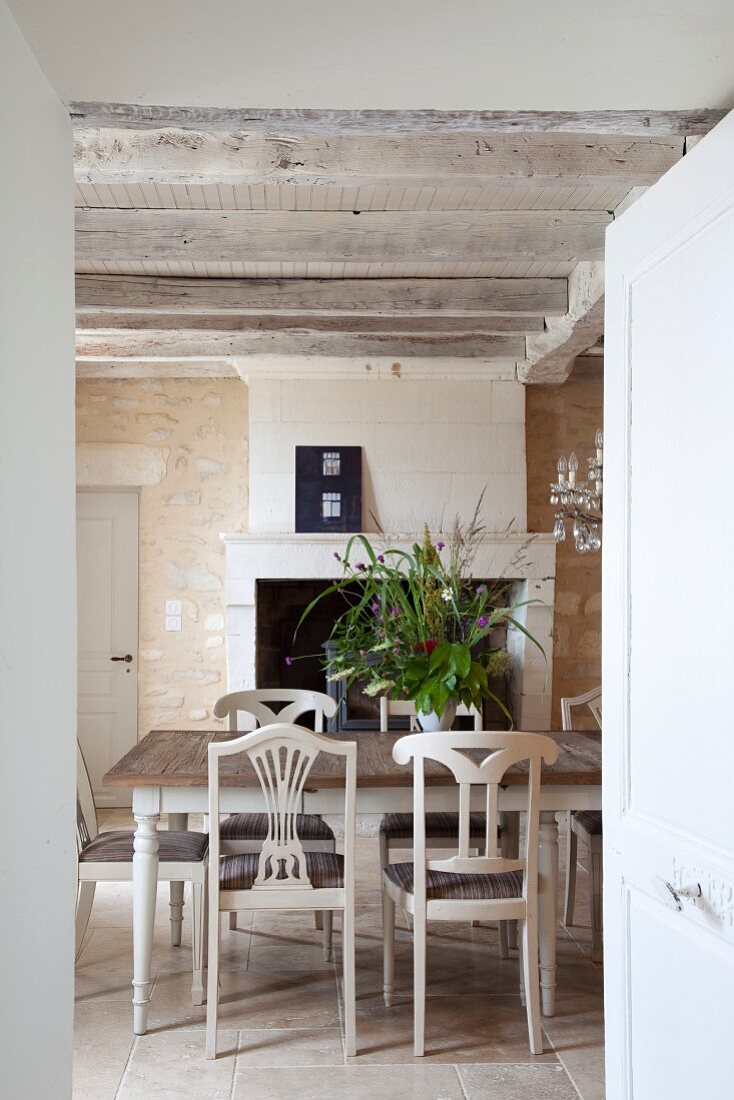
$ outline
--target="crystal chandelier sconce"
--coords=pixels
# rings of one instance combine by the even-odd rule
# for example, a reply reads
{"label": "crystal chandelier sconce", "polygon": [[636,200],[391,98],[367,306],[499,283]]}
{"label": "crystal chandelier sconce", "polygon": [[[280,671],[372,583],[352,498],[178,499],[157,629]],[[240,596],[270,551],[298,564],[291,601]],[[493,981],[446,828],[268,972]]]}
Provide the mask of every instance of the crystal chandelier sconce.
{"label": "crystal chandelier sconce", "polygon": [[568,527],[572,531],[575,548],[580,554],[601,550],[603,471],[603,434],[600,428],[595,437],[596,455],[588,458],[588,472],[586,480],[578,480],[578,460],[574,452],[567,460],[563,455],[558,461],[557,468],[558,474],[556,482],[550,484],[550,503],[559,508],[556,512],[553,533],[556,543],[566,540]]}

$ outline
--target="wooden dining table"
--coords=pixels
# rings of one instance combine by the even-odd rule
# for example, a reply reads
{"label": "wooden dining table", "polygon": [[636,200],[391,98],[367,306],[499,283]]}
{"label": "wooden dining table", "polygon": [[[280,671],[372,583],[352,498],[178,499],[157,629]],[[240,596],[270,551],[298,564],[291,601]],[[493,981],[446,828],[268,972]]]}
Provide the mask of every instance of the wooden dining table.
{"label": "wooden dining table", "polygon": [[[208,798],[207,753],[209,742],[237,736],[225,731],[151,730],[102,778],[105,786],[132,789],[132,809],[136,824],[133,864],[133,1021],[135,1034],[145,1034],[151,989],[151,961],[156,899],[160,816],[167,813],[169,829],[186,830],[190,813],[206,813]],[[558,812],[601,808],[601,741],[598,735],[576,732],[548,733],[560,746],[556,764],[543,767],[539,840],[540,983],[543,1015],[552,1016],[555,1010],[556,968],[556,919],[558,868]],[[357,742],[357,813],[411,812],[413,804],[412,769],[395,763],[391,750],[403,732],[359,731],[328,736]],[[243,752],[222,762],[220,773],[220,810],[225,813],[263,810],[265,805],[257,775]],[[343,813],[343,758],[322,754],[315,759],[307,780],[303,809],[304,813],[335,814]],[[457,810],[459,789],[452,775],[439,764],[426,765],[426,810]],[[505,774],[498,807],[512,822],[527,805],[527,765],[516,765]],[[184,885],[171,883],[171,920],[181,919]]]}

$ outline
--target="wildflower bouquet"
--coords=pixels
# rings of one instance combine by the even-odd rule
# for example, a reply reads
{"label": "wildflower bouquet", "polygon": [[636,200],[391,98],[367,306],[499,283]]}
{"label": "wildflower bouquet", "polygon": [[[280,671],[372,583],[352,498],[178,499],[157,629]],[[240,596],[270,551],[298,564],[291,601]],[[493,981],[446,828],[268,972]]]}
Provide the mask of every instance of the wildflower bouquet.
{"label": "wildflower bouquet", "polygon": [[448,704],[459,702],[481,708],[484,699],[493,699],[511,721],[506,705],[490,689],[490,679],[507,674],[510,662],[506,650],[491,650],[490,638],[493,627],[509,623],[528,634],[512,615],[520,605],[505,605],[509,586],[501,581],[491,586],[472,581],[469,572],[474,553],[484,532],[475,515],[465,527],[456,520],[448,544],[433,540],[426,526],[422,544],[414,544],[410,553],[396,549],[376,550],[365,535],[355,535],[348,541],[344,555],[335,554],[344,575],[311,602],[302,615],[299,626],[322,598],[339,591],[348,605],[334,625],[329,641],[335,644],[328,666],[331,680],[344,681],[346,686],[357,680],[366,683],[365,694],[372,696],[384,695],[414,701],[418,712],[442,715]]}

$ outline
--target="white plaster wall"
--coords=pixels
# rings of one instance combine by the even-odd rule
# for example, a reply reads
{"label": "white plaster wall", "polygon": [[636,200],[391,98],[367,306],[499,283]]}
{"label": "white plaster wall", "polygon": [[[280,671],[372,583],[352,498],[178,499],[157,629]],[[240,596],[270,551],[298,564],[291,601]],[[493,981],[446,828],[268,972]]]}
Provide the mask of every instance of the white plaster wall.
{"label": "white plaster wall", "polygon": [[671,0],[656,4],[631,0],[525,0],[521,3],[489,3],[485,0],[373,0],[368,4],[351,0],[225,0],[205,4],[198,0],[52,0],[12,0],[12,6],[58,91],[68,99],[237,107],[511,109],[545,110],[666,109],[732,105],[731,44],[734,33],[734,7],[729,0]]}
{"label": "white plaster wall", "polygon": [[4,1097],[63,1100],[71,1094],[75,869],[75,736],[76,680],[73,206],[71,127],[65,110],[46,81],[4,2],[0,2],[0,80],[2,167],[0,177],[0,664],[0,1091]]}
{"label": "white plaster wall", "polygon": [[456,514],[469,518],[485,486],[484,517],[490,531],[526,529],[525,390],[518,382],[499,380],[296,380],[250,379],[250,531],[278,533],[294,531],[294,465],[296,445],[360,445],[363,449],[363,529],[376,530],[369,513],[375,513],[383,530],[395,533],[421,531],[426,521],[434,531],[451,522]]}

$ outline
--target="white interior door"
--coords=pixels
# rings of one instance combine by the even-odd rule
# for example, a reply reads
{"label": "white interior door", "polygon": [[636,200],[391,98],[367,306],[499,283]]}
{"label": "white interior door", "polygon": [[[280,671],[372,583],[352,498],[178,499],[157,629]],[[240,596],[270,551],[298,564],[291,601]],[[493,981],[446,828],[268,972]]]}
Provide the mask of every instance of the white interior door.
{"label": "white interior door", "polygon": [[95,492],[77,493],[78,682],[78,736],[84,753],[97,803],[102,806],[130,805],[130,795],[101,787],[101,777],[137,741],[138,594],[138,496],[136,492]]}
{"label": "white interior door", "polygon": [[732,472],[734,397],[731,327],[734,299],[734,118],[730,115],[611,228],[607,237],[605,365],[604,699],[605,957],[608,1097],[641,1100],[733,1097],[730,1042],[734,1017],[734,734],[732,712],[734,614]]}

